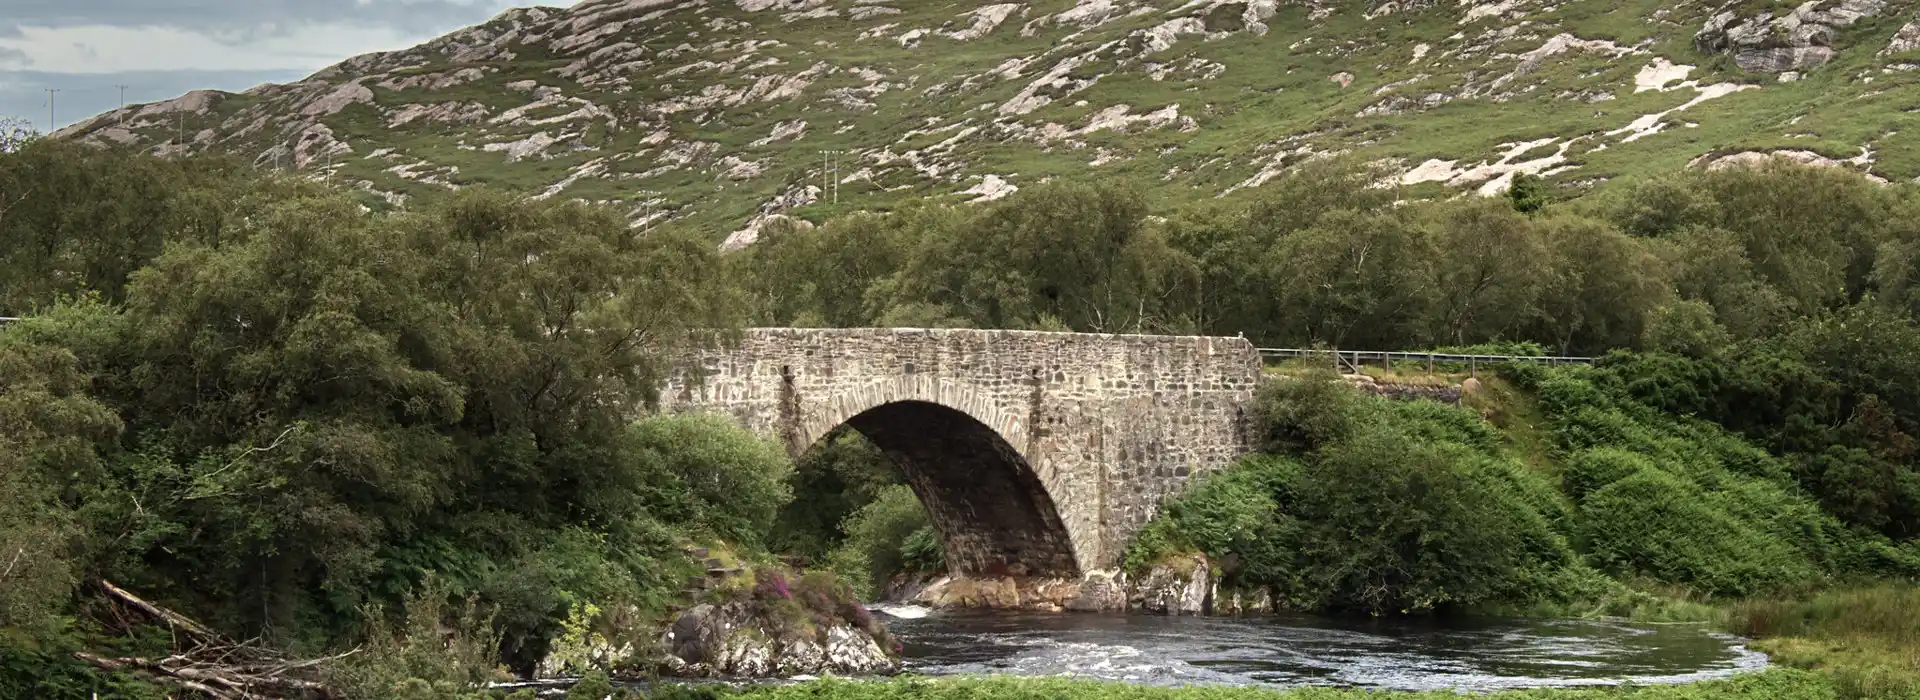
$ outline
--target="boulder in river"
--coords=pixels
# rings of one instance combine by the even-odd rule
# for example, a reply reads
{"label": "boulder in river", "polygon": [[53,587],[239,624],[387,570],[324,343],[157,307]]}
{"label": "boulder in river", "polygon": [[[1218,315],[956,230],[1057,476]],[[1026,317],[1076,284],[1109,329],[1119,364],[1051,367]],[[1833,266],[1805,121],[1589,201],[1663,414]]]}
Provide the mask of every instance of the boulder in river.
{"label": "boulder in river", "polygon": [[868,675],[898,672],[897,643],[841,583],[824,574],[809,574],[789,589],[785,572],[764,569],[754,572],[752,587],[719,586],[709,602],[696,605],[682,613],[662,635],[661,646],[667,652],[661,663],[663,674],[684,677],[762,678],[829,674]]}
{"label": "boulder in river", "polygon": [[1206,556],[1199,554],[1174,556],[1155,565],[1139,583],[1135,590],[1139,608],[1147,612],[1172,615],[1205,615],[1210,608],[1210,594],[1213,588],[1212,568]]}

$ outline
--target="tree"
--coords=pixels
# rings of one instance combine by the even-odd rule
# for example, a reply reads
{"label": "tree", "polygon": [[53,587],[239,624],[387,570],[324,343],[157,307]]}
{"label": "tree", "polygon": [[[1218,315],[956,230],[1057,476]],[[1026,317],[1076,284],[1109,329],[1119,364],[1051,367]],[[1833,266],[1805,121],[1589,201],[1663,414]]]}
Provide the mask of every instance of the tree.
{"label": "tree", "polygon": [[81,572],[84,553],[73,546],[85,537],[85,526],[64,494],[76,493],[74,486],[96,478],[101,465],[96,448],[116,437],[121,425],[112,412],[87,395],[88,377],[81,372],[71,352],[26,340],[21,332],[0,329],[0,628],[44,629],[69,598]]}
{"label": "tree", "polygon": [[1513,336],[1533,317],[1549,268],[1547,246],[1530,220],[1495,202],[1473,201],[1442,209],[1433,225],[1438,309],[1433,339],[1456,344],[1467,344]]}
{"label": "tree", "polygon": [[166,242],[196,240],[217,234],[225,217],[251,209],[260,198],[289,196],[300,185],[270,180],[242,182],[231,160],[205,156],[176,160],[121,153],[61,140],[31,140],[12,152],[0,152],[0,239],[8,243],[0,248],[0,315],[24,315],[51,305],[58,297],[96,291],[109,301],[122,301],[130,274],[159,255]]}
{"label": "tree", "polygon": [[965,220],[943,219],[930,228],[899,273],[888,284],[893,296],[889,307],[921,304],[944,309],[970,324],[985,327],[1031,328],[1050,316],[1076,330],[1102,332],[1142,332],[1170,325],[1163,308],[1170,277],[1182,269],[1158,228],[1148,225],[1141,195],[1128,186],[1106,183],[1093,185],[1056,183],[1024,190]]}
{"label": "tree", "polygon": [[1516,173],[1512,179],[1506,194],[1511,206],[1515,211],[1525,214],[1531,214],[1540,211],[1548,202],[1550,194],[1548,186],[1543,178],[1537,175],[1528,173]]}
{"label": "tree", "polygon": [[13,153],[37,138],[38,134],[29,122],[15,117],[0,117],[0,154]]}
{"label": "tree", "polygon": [[1266,292],[1285,308],[1284,316],[1297,324],[1280,332],[1289,345],[1325,344],[1391,348],[1418,334],[1426,303],[1434,291],[1431,265],[1434,256],[1425,237],[1402,215],[1395,212],[1373,213],[1339,210],[1325,213],[1316,224],[1280,239],[1269,254],[1274,286]]}
{"label": "tree", "polygon": [[1659,260],[1633,239],[1617,231],[1603,221],[1578,217],[1553,217],[1538,221],[1548,253],[1547,285],[1538,302],[1542,337],[1550,339],[1561,355],[1579,352],[1601,353],[1614,348],[1631,347],[1643,337],[1649,316],[1668,297],[1667,278]]}

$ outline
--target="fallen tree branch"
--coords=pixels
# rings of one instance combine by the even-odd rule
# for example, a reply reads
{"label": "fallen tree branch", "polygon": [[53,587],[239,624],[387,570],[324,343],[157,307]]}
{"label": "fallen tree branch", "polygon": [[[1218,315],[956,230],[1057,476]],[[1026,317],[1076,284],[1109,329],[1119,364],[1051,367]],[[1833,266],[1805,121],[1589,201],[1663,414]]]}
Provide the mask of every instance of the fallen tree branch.
{"label": "fallen tree branch", "polygon": [[175,644],[184,649],[159,660],[131,657],[109,658],[83,652],[74,653],[74,657],[104,670],[133,673],[219,700],[339,700],[340,694],[311,677],[315,668],[358,654],[358,648],[333,656],[307,660],[293,660],[255,641],[237,642],[186,616],[147,601],[107,581],[97,580],[91,582],[105,595],[157,624],[164,624],[180,635]]}
{"label": "fallen tree branch", "polygon": [[168,673],[154,673],[147,667],[147,663],[137,659],[110,659],[83,652],[74,652],[73,656],[77,659],[104,670],[115,672],[123,672],[134,671],[147,678],[208,696],[218,700],[242,700],[250,696],[242,696],[211,687],[199,682]]}
{"label": "fallen tree branch", "polygon": [[96,584],[108,595],[177,630],[183,631],[200,643],[232,647],[232,644],[218,633],[189,618],[148,602],[103,579],[97,579]]}

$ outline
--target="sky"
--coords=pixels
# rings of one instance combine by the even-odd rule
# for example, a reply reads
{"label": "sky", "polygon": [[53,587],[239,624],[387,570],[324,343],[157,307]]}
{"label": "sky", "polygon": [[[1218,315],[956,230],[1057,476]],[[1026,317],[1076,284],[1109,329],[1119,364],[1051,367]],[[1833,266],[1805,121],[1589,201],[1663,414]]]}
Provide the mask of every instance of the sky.
{"label": "sky", "polygon": [[44,132],[119,107],[123,90],[128,104],[167,100],[194,89],[241,91],[263,83],[295,81],[336,62],[365,52],[405,48],[459,28],[477,24],[514,5],[570,5],[571,0],[141,0],[0,0],[0,116],[25,119]]}

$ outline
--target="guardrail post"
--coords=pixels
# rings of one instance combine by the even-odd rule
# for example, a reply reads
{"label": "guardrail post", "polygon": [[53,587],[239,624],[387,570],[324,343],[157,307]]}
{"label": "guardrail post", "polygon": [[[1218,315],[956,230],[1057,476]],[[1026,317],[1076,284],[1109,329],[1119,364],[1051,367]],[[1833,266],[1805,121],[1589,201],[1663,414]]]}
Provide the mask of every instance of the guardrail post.
{"label": "guardrail post", "polygon": [[1470,369],[1470,377],[1477,378],[1477,355],[1469,355]]}

